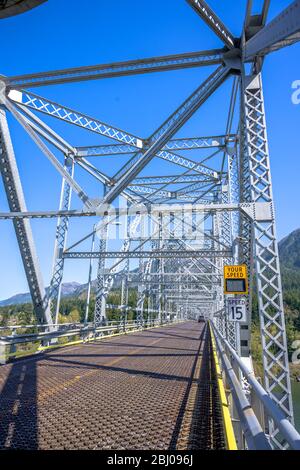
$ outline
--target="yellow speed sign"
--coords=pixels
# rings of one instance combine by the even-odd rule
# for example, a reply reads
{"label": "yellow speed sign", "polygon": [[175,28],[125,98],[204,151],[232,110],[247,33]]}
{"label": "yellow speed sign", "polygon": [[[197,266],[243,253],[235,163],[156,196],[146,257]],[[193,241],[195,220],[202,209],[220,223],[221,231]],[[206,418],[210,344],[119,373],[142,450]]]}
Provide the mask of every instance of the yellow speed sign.
{"label": "yellow speed sign", "polygon": [[224,266],[224,294],[248,294],[248,282],[247,265],[230,265],[228,266]]}

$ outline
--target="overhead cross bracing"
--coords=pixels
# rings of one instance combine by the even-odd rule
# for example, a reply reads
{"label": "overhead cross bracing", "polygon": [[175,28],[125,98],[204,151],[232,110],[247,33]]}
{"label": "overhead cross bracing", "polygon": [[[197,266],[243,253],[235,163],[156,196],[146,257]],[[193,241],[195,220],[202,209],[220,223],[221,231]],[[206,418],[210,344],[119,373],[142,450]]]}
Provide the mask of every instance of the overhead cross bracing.
{"label": "overhead cross bracing", "polygon": [[20,14],[26,12],[26,11],[36,7],[46,1],[44,0],[1,0],[0,3],[0,19]]}
{"label": "overhead cross bracing", "polygon": [[[241,357],[250,358],[251,301],[254,281],[253,260],[257,285],[265,386],[268,395],[292,423],[293,416],[280,274],[262,80],[264,56],[298,41],[300,28],[299,2],[295,1],[276,17],[268,21],[269,0],[262,1],[260,14],[252,10],[252,2],[248,0],[241,36],[236,37],[206,1],[188,0],[187,4],[217,37],[221,47],[217,49],[111,63],[11,76],[1,76],[0,91],[1,113],[1,154],[0,167],[10,212],[0,212],[0,220],[12,219],[37,319],[47,325],[50,332],[56,330],[60,307],[61,289],[66,263],[75,263],[75,259],[87,259],[87,299],[86,314],[90,315],[91,285],[96,276],[96,296],[93,316],[95,329],[106,326],[108,319],[108,297],[113,288],[119,291],[120,303],[116,308],[122,321],[126,322],[129,305],[129,290],[134,282],[137,293],[135,319],[139,327],[143,329],[149,316],[162,323],[170,317],[195,319],[200,315],[210,319],[224,339]],[[175,106],[162,123],[154,125],[149,135],[142,135],[118,125],[118,115],[112,125],[101,118],[101,111],[94,116],[85,109],[81,110],[60,98],[52,99],[58,86],[67,88],[72,83],[93,81],[152,73],[169,73],[175,88],[176,72],[186,69],[203,77],[180,105]],[[51,210],[27,210],[25,199],[7,120],[8,115],[15,119],[62,179],[60,202]],[[250,292],[246,297],[247,320],[239,326],[226,318],[223,288],[223,266],[242,263],[248,266]],[[30,224],[32,219],[53,219],[57,219],[52,276],[49,290],[45,290]],[[188,124],[193,119],[203,122],[208,101],[221,87],[231,89],[222,132],[211,131],[207,137],[200,132],[191,134]],[[270,418],[266,425],[272,445],[278,449],[286,446],[279,426]],[[85,220],[79,236],[72,222]],[[67,128],[71,128],[78,137],[76,142],[71,141]],[[89,135],[90,145],[82,138],[84,132]],[[216,110],[216,119],[221,120],[220,110]]]}

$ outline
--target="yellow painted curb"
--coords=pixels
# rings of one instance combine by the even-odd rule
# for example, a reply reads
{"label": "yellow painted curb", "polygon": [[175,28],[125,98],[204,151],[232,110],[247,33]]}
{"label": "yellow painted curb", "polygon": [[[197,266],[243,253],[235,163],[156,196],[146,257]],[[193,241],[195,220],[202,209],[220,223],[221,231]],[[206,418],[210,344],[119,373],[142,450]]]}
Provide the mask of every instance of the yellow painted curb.
{"label": "yellow painted curb", "polygon": [[220,367],[216,350],[216,343],[213,331],[210,324],[209,325],[212,343],[213,355],[214,360],[216,369],[218,386],[221,403],[222,413],[225,432],[226,441],[228,450],[238,450],[230,414],[229,407],[226,395],[224,386]]}

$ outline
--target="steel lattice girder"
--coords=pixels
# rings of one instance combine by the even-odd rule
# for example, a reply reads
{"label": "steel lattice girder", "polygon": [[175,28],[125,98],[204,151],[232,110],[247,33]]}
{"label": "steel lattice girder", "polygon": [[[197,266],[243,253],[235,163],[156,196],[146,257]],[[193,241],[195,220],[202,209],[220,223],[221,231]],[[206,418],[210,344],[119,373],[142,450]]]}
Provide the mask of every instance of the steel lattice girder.
{"label": "steel lattice girder", "polygon": [[[222,148],[226,147],[226,144],[230,142],[236,142],[237,136],[233,134],[229,134],[231,135],[216,136],[175,139],[169,141],[162,150],[169,150],[167,151],[182,150],[206,149],[209,148]],[[76,147],[76,158],[87,157],[91,157],[112,155],[133,154],[137,149],[133,146],[122,144],[116,144],[112,145],[89,146],[85,147]]]}
{"label": "steel lattice girder", "polygon": [[198,52],[157,57],[146,59],[136,60],[91,66],[74,68],[56,71],[24,75],[6,78],[6,82],[9,87],[17,89],[25,87],[29,88],[81,81],[109,78],[147,73],[157,72],[212,65],[218,65],[222,63],[224,51],[223,49],[213,49],[215,50],[202,51]]}
{"label": "steel lattice girder", "polygon": [[[130,215],[139,214],[146,216],[152,213],[157,213],[161,212],[167,214],[185,211],[193,213],[200,212],[223,211],[238,211],[247,208],[247,212],[245,216],[249,217],[248,213],[248,209],[252,211],[254,207],[251,203],[246,205],[242,204],[215,204],[211,201],[202,201],[204,202],[195,204],[189,203],[183,204],[180,208],[177,203],[165,205],[154,204],[149,207],[146,205],[141,204],[136,207]],[[99,208],[99,210],[91,211],[82,211],[74,210],[66,211],[30,212],[26,211],[22,212],[10,212],[0,213],[0,220],[19,219],[46,218],[69,217],[98,217],[107,215],[114,216],[121,216],[127,214],[127,210],[111,208]]]}
{"label": "steel lattice girder", "polygon": [[[270,215],[263,220],[254,222],[254,251],[256,266],[257,287],[263,351],[264,375],[266,389],[272,398],[292,421],[293,415],[289,371],[286,334],[278,250],[276,234],[274,210]],[[268,142],[266,128],[264,101],[261,74],[255,76],[245,77],[243,88],[244,95],[243,99],[245,110],[244,114],[245,136],[247,140],[247,151],[251,181],[250,192],[253,201],[273,202],[272,185],[270,169]],[[276,438],[279,430],[271,429],[271,438],[275,444],[281,446],[281,444]]]}
{"label": "steel lattice girder", "polygon": [[142,148],[143,142],[135,136],[115,127],[109,125],[103,122],[52,101],[35,94],[25,91],[10,90],[8,94],[9,99],[22,107],[27,107],[39,112],[49,115],[58,119],[99,134],[105,136],[123,143],[132,145],[137,148]]}
{"label": "steel lattice girder", "polygon": [[195,183],[205,183],[212,180],[198,174],[193,175],[180,175],[160,176],[146,177],[142,178],[142,177],[137,178],[130,183],[129,186],[140,186],[140,185],[144,186],[160,184],[172,184]]}
{"label": "steel lattice girder", "polygon": [[229,249],[228,251],[222,250],[219,251],[215,250],[197,250],[175,251],[176,250],[168,251],[158,250],[156,251],[147,251],[117,252],[118,251],[110,252],[107,251],[103,252],[64,252],[62,255],[63,258],[68,259],[86,259],[95,258],[93,259],[102,258],[170,258],[177,258],[181,259],[188,258],[215,258],[222,257],[227,258],[232,256],[232,253]]}
{"label": "steel lattice girder", "polygon": [[170,152],[165,150],[161,150],[163,151],[158,151],[156,155],[161,159],[165,160],[188,169],[198,172],[204,175],[210,176],[216,179],[218,178],[217,172],[209,168],[204,165],[191,160],[176,154]]}

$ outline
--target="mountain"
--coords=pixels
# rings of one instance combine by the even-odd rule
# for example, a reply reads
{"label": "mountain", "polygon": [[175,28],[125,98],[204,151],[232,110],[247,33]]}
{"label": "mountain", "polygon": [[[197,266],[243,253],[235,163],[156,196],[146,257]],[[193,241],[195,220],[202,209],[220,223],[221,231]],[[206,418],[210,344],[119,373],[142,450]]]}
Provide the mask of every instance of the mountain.
{"label": "mountain", "polygon": [[[3,307],[13,305],[17,305],[22,304],[31,303],[31,298],[30,293],[20,293],[22,294],[17,294],[7,299],[0,301],[0,307]],[[72,282],[68,283],[63,283],[62,286],[62,296],[64,297],[68,297],[77,296],[80,292],[80,290],[84,287],[82,284],[75,282]],[[50,290],[46,287],[46,291]]]}
{"label": "mountain", "polygon": [[[87,291],[87,283],[83,284],[76,282],[71,282],[67,283],[62,283],[62,298],[66,298],[70,297],[77,298],[85,298]],[[31,303],[31,297],[29,292],[25,293],[17,294],[7,299],[0,301],[0,307],[3,307],[22,304]],[[121,285],[121,275],[116,273],[113,287],[118,289]],[[95,294],[96,288],[96,280],[93,280],[91,285],[91,289]],[[132,282],[131,284],[132,288],[137,286],[137,282]],[[133,273],[137,271],[137,268],[130,271]],[[48,286],[45,291],[48,292],[49,288]],[[109,273],[109,270],[106,271]]]}
{"label": "mountain", "polygon": [[279,251],[281,263],[283,268],[291,269],[300,272],[300,229],[297,229],[290,234],[279,242]]}

